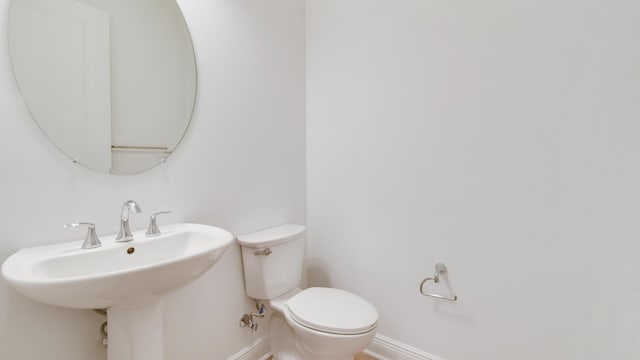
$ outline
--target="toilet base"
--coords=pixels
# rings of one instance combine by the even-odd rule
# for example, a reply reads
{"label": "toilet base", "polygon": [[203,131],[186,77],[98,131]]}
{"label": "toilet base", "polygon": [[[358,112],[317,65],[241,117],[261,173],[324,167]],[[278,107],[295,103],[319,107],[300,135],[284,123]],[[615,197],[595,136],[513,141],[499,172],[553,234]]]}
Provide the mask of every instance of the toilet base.
{"label": "toilet base", "polygon": [[274,311],[269,321],[269,342],[271,351],[273,355],[273,360],[298,360],[303,359],[301,354],[297,350],[295,343],[295,335],[290,327],[289,327],[284,318],[279,312]]}
{"label": "toilet base", "polygon": [[[373,339],[375,330],[360,339],[359,343],[352,344],[348,347],[357,347],[357,349],[352,349],[344,348],[339,338],[342,336],[336,336],[335,346],[322,346],[314,350],[306,347],[300,337],[314,336],[312,330],[304,331],[296,337],[296,333],[283,314],[274,309],[271,317],[269,321],[269,338],[270,348],[273,355],[273,360],[353,360],[354,355],[364,349]],[[342,348],[348,352],[343,353],[335,353],[337,348]],[[334,353],[328,353],[328,348]],[[310,345],[314,341],[309,341]]]}

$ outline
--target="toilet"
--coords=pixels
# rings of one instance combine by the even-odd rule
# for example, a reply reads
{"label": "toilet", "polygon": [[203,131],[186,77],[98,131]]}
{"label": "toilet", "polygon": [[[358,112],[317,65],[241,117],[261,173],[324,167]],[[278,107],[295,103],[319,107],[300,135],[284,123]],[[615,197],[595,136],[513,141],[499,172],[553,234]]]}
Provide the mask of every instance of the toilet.
{"label": "toilet", "polygon": [[354,355],[365,349],[372,341],[376,333],[378,313],[375,307],[361,297],[343,290],[330,288],[314,287],[303,290],[299,288],[301,278],[305,248],[304,240],[305,226],[289,224],[237,237],[242,250],[246,294],[250,297],[263,303],[273,311],[269,323],[269,339],[271,350],[275,360],[352,360]]}

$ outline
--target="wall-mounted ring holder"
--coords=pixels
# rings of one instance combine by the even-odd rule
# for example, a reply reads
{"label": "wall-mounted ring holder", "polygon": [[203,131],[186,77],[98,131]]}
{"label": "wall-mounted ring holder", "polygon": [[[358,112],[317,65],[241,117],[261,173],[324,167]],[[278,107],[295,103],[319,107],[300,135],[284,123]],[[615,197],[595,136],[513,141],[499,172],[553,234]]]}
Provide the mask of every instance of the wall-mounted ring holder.
{"label": "wall-mounted ring holder", "polygon": [[433,277],[430,277],[423,280],[420,285],[420,292],[422,295],[439,299],[450,301],[455,301],[459,298],[455,296],[449,297],[430,293],[426,293],[424,289],[425,284],[432,280],[435,284],[440,282],[440,275],[446,273],[447,269],[445,265],[441,263],[437,263],[435,266],[435,273]]}

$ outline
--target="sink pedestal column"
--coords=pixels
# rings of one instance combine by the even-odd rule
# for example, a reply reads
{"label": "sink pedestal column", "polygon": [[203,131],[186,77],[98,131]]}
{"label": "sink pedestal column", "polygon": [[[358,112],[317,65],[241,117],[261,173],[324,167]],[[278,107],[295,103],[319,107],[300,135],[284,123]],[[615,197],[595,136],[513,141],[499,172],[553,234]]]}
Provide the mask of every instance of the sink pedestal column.
{"label": "sink pedestal column", "polygon": [[107,360],[163,360],[164,347],[163,336],[163,313],[165,300],[164,297],[148,303],[125,307],[112,307],[107,309],[108,334]]}

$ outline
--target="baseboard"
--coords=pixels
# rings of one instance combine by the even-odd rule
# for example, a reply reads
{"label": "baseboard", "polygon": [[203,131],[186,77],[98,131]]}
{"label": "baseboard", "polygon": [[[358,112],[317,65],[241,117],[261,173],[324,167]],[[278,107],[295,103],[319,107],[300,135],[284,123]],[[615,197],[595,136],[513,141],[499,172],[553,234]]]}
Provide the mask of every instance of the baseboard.
{"label": "baseboard", "polygon": [[235,354],[228,358],[227,360],[266,360],[271,356],[270,351],[268,339],[266,336],[258,339],[251,344],[242,349]]}
{"label": "baseboard", "polygon": [[381,335],[377,334],[374,340],[364,352],[367,355],[375,358],[379,360],[445,360],[442,358],[415,348],[403,343],[394,340]]}

